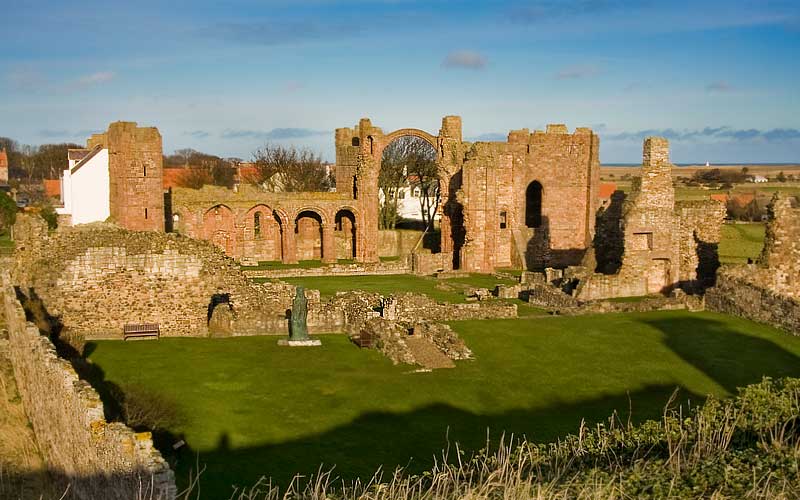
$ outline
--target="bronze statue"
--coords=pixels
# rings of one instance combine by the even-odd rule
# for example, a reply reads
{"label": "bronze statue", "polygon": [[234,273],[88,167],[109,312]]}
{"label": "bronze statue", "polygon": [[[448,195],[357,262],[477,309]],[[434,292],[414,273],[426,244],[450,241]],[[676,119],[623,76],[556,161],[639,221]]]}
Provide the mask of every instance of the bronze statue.
{"label": "bronze statue", "polygon": [[308,302],[305,296],[304,286],[296,286],[296,294],[292,304],[289,341],[305,341],[310,339],[308,333],[307,324]]}

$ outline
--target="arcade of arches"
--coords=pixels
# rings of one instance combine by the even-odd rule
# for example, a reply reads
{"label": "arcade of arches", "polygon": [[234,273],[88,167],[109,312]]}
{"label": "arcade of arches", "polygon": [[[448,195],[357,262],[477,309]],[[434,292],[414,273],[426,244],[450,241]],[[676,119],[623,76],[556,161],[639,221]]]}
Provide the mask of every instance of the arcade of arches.
{"label": "arcade of arches", "polygon": [[[383,151],[393,140],[405,136],[418,137],[434,147],[440,182],[441,245],[438,254],[418,247],[412,258],[416,272],[427,273],[460,269],[471,272],[491,272],[498,267],[527,267],[531,261],[551,266],[577,265],[592,243],[599,181],[598,138],[590,129],[580,128],[570,134],[564,125],[549,125],[546,131],[513,130],[505,142],[464,142],[460,116],[446,116],[437,135],[416,129],[400,129],[387,134],[364,118],[354,127],[335,130],[337,192],[271,193],[244,184],[233,190],[209,185],[197,190],[176,187],[170,194],[169,208],[174,231],[213,242],[233,257],[249,261],[278,260],[288,263],[315,258],[330,263],[344,258],[364,262],[378,262],[379,175]],[[531,241],[545,241],[546,245],[531,245]]]}

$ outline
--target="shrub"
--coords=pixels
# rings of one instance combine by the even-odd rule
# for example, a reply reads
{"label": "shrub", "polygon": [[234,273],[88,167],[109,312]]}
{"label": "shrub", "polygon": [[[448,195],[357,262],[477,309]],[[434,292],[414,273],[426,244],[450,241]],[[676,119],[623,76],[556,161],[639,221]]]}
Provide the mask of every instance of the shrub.
{"label": "shrub", "polygon": [[17,208],[15,201],[5,192],[0,192],[0,231],[7,232],[14,223],[16,218]]}
{"label": "shrub", "polygon": [[144,386],[136,384],[130,384],[122,387],[113,386],[110,391],[110,395],[114,400],[121,414],[121,419],[129,426],[135,429],[145,429],[153,431],[165,430],[179,424],[183,420],[179,407],[176,402]]}

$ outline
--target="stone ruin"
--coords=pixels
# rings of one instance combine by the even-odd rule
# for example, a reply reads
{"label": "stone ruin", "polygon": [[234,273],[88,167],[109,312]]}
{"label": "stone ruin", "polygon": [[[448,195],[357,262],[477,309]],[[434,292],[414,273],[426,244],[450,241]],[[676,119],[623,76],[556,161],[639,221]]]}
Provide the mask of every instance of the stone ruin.
{"label": "stone ruin", "polygon": [[[514,266],[528,268],[577,265],[593,244],[599,180],[599,139],[589,128],[578,128],[571,134],[564,125],[548,125],[545,131],[512,130],[505,142],[464,142],[460,116],[445,116],[438,134],[407,128],[385,133],[365,117],[355,127],[336,129],[336,192],[314,193],[276,193],[240,184],[231,189],[208,186],[198,190],[179,188],[163,193],[162,139],[156,128],[141,128],[130,122],[111,123],[107,132],[90,137],[86,151],[101,147],[109,150],[110,210],[112,219],[126,229],[176,232],[212,243],[241,262],[278,261],[289,264],[312,258],[331,264],[342,258],[365,264],[380,264],[381,246],[397,248],[420,275],[455,270],[488,273],[498,268]],[[441,194],[441,240],[439,253],[418,248],[422,240],[406,241],[403,236],[380,235],[378,229],[378,179],[383,151],[393,140],[410,135],[428,142],[436,152]]]}
{"label": "stone ruin", "polygon": [[[253,283],[241,270],[236,262],[211,243],[175,234],[149,231],[130,231],[108,223],[96,223],[63,228],[49,234],[45,221],[36,215],[20,214],[14,228],[17,248],[13,268],[13,282],[25,297],[40,300],[50,317],[71,333],[87,339],[121,338],[123,325],[130,323],[158,323],[163,336],[230,336],[267,334],[284,335],[288,332],[288,317],[295,291],[295,286],[282,282]],[[356,291],[341,293],[327,301],[322,301],[318,290],[306,290],[309,306],[308,325],[311,333],[339,333],[356,330],[383,305],[383,296]],[[401,294],[388,300],[393,303],[391,319],[444,321],[467,318],[479,319],[517,317],[516,305],[497,301],[461,304],[439,303],[421,294]]]}
{"label": "stone ruin", "polygon": [[740,316],[779,327],[800,336],[800,207],[797,199],[776,192],[769,206],[764,248],[758,260],[755,264],[722,266],[718,272],[716,286],[706,292],[706,304],[709,309]]}
{"label": "stone ruin", "polygon": [[[583,267],[568,268],[564,276],[571,282],[577,282],[572,295],[582,301],[621,297],[668,293],[677,288],[689,291],[699,291],[713,284],[719,263],[717,249],[721,236],[721,227],[726,213],[723,204],[714,200],[690,201],[675,201],[668,142],[665,138],[651,137],[644,141],[641,177],[634,180],[632,192],[627,200],[620,194],[614,196],[611,206],[600,215],[602,232],[598,232],[595,248],[596,262],[585,262]],[[591,267],[614,274],[591,273]]]}
{"label": "stone ruin", "polygon": [[[13,273],[14,283],[24,295],[41,300],[48,313],[73,333],[89,338],[121,338],[123,325],[129,323],[158,323],[164,336],[181,336],[285,334],[287,326],[286,312],[291,306],[294,287],[284,283],[253,284],[239,269],[237,264],[208,242],[166,233],[129,231],[112,224],[99,223],[63,228],[49,235],[45,222],[38,216],[20,214],[15,230],[17,248]],[[344,326],[344,315],[321,304],[317,296],[311,307],[309,322],[313,332],[341,331]]]}

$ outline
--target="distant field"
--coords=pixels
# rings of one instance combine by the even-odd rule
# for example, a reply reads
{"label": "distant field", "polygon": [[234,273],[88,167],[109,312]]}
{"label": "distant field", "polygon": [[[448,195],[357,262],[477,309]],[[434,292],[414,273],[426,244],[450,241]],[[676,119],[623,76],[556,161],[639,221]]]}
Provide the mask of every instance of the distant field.
{"label": "distant field", "polygon": [[[673,169],[673,177],[692,177],[698,171],[717,169],[724,170],[731,170],[740,171],[743,167],[747,167],[749,175],[763,175],[767,177],[771,177],[776,175],[782,171],[787,175],[791,174],[800,175],[800,164],[793,164],[789,165],[712,165],[708,167],[701,165],[677,166]],[[626,174],[633,176],[639,175],[640,167],[632,166],[602,165],[600,169],[601,177],[605,179],[613,175],[614,178],[619,178]]]}

